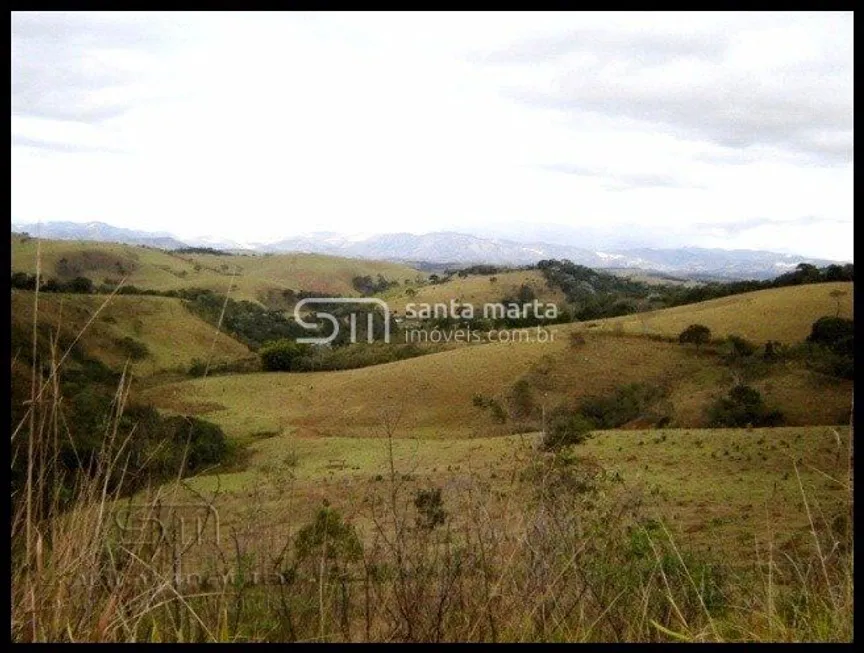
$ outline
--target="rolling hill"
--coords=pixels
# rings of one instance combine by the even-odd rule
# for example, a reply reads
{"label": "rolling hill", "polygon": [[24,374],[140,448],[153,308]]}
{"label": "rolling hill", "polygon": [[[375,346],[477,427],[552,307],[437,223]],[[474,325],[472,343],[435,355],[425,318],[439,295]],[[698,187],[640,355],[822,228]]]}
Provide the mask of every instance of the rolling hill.
{"label": "rolling hill", "polygon": [[540,302],[554,302],[560,309],[566,305],[566,298],[559,289],[550,289],[540,270],[525,270],[504,272],[494,275],[471,275],[464,277],[455,276],[443,283],[425,285],[417,288],[408,289],[397,287],[382,295],[392,309],[403,315],[406,304],[413,303],[417,304],[426,303],[432,305],[439,303],[449,304],[452,299],[460,303],[472,304],[477,310],[485,303],[496,303],[507,297],[516,297],[522,284],[530,287]]}
{"label": "rolling hill", "polygon": [[[672,405],[672,426],[703,427],[707,405],[727,392],[735,382],[732,373],[716,359],[702,357],[674,342],[664,342],[642,337],[639,319],[630,316],[592,323],[551,326],[554,342],[500,342],[461,347],[440,353],[373,367],[332,373],[258,374],[213,379],[205,385],[196,380],[155,388],[147,396],[158,406],[182,412],[206,405],[206,417],[221,424],[231,436],[247,438],[257,433],[369,437],[380,435],[382,415],[389,409],[406,413],[405,431],[417,437],[454,438],[501,434],[508,431],[471,403],[475,393],[503,399],[511,384],[528,374],[538,401],[550,406],[561,401],[608,393],[621,384],[641,382],[665,387]],[[694,321],[704,322],[719,336],[733,332],[761,343],[768,339],[790,342],[803,340],[816,318],[833,312],[832,283],[767,290],[653,313],[650,325],[663,325],[670,336]],[[848,410],[853,382],[826,378],[805,369],[771,366],[752,381],[768,403],[784,412],[791,425],[840,424]],[[579,348],[568,344],[568,335],[575,330],[586,335],[586,343]],[[619,322],[633,333],[615,328]],[[851,291],[848,283],[838,286]]]}
{"label": "rolling hill", "polygon": [[[79,276],[90,278],[97,284],[116,283],[126,276],[126,284],[141,288],[162,291],[194,287],[210,289],[224,294],[233,282],[232,298],[263,302],[276,301],[283,290],[302,290],[340,296],[355,296],[359,294],[352,285],[353,276],[381,276],[402,283],[424,278],[425,274],[401,264],[342,258],[315,254],[222,255],[204,254],[184,254],[146,247],[109,243],[42,240],[40,244],[43,276],[64,280]],[[12,272],[34,273],[36,268],[36,239],[20,236],[12,236]]]}
{"label": "rolling hill", "polygon": [[[714,338],[734,334],[761,344],[770,339],[786,343],[802,341],[809,334],[812,323],[820,317],[828,315],[853,318],[853,284],[849,282],[835,282],[784,287],[750,292],[688,305],[590,322],[582,326],[587,329],[621,331],[625,333],[676,336],[689,325],[695,323],[703,324],[711,329]],[[843,294],[836,298],[831,295],[836,292]]]}
{"label": "rolling hill", "polygon": [[[209,360],[213,363],[232,363],[255,358],[254,354],[244,345],[222,333],[217,333],[213,326],[196,317],[183,307],[181,300],[166,297],[124,296],[76,295],[42,293],[39,297],[39,323],[55,330],[59,327],[61,335],[69,343],[81,332],[79,343],[85,353],[115,370],[121,370],[129,355],[128,348],[122,343],[125,337],[146,347],[148,354],[144,359],[131,361],[132,371],[140,377],[163,371],[186,371],[194,359]],[[32,328],[33,310],[33,292],[13,290],[11,303],[12,325],[25,331]]]}

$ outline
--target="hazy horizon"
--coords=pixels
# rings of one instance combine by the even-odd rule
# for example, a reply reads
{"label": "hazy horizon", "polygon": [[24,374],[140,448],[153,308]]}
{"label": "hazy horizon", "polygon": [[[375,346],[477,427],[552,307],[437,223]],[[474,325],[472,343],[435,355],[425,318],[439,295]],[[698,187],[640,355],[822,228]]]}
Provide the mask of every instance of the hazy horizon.
{"label": "hazy horizon", "polygon": [[578,232],[639,247],[694,247],[761,250],[836,260],[853,260],[852,12],[780,13],[477,13],[238,13],[12,12],[12,222],[98,222],[190,239],[207,236],[240,242],[266,242],[314,232],[418,234],[445,231],[528,242],[555,242]]}

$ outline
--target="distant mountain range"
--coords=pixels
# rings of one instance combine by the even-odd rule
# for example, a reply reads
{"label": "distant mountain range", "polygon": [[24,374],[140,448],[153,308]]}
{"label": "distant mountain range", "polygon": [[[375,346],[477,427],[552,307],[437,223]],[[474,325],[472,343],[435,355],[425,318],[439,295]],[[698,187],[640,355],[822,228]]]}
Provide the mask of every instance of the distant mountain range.
{"label": "distant mountain range", "polygon": [[566,259],[591,268],[625,268],[676,274],[696,278],[773,278],[803,262],[823,266],[834,261],[764,251],[709,249],[692,247],[670,248],[630,248],[604,252],[565,244],[530,243],[451,232],[439,232],[420,235],[405,233],[347,236],[331,232],[318,232],[269,243],[241,244],[208,237],[180,240],[166,232],[155,233],[115,227],[102,223],[45,222],[39,225],[31,224],[12,224],[12,232],[24,232],[50,239],[106,241],[148,246],[171,250],[192,246],[203,246],[232,251],[276,252],[304,252],[412,263],[420,262],[457,265],[485,264],[506,265],[528,265],[543,259]]}
{"label": "distant mountain range", "polygon": [[27,233],[33,236],[38,234],[41,238],[61,240],[84,240],[104,242],[113,242],[137,245],[142,245],[169,250],[182,248],[188,246],[169,233],[163,232],[148,232],[116,227],[100,222],[78,223],[62,221],[35,224],[11,224],[12,233]]}

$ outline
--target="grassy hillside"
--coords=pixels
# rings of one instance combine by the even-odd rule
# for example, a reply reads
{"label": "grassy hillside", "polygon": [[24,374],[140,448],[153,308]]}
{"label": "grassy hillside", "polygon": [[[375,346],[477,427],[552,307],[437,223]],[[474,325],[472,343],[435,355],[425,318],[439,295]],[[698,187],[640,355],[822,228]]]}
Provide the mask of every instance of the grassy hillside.
{"label": "grassy hillside", "polygon": [[604,330],[622,330],[626,333],[677,335],[690,324],[699,323],[710,328],[714,337],[736,334],[760,344],[770,339],[788,343],[801,341],[809,334],[812,323],[820,317],[837,314],[838,302],[830,293],[837,291],[845,293],[839,300],[839,316],[852,318],[853,283],[836,282],[793,286],[763,290],[662,310],[596,321],[586,324]]}
{"label": "grassy hillside", "polygon": [[405,305],[412,302],[416,304],[425,303],[432,305],[438,302],[448,304],[452,300],[462,303],[471,303],[477,311],[486,303],[496,303],[507,297],[516,297],[522,285],[530,286],[540,303],[553,302],[560,308],[564,308],[567,300],[559,289],[550,289],[541,273],[536,270],[502,272],[496,275],[470,275],[463,278],[455,276],[445,283],[428,285],[414,289],[416,294],[410,297],[403,288],[394,289],[385,295],[391,309],[395,309],[400,314],[404,313]]}
{"label": "grassy hillside", "polygon": [[[163,408],[186,412],[203,411],[208,419],[220,424],[229,435],[244,439],[260,433],[326,436],[378,436],[383,412],[403,411],[405,431],[413,436],[445,439],[483,436],[507,433],[510,426],[497,424],[488,413],[471,402],[476,393],[503,400],[510,386],[526,374],[536,403],[550,407],[565,400],[576,401],[585,396],[609,394],[619,385],[644,381],[669,390],[674,426],[703,426],[708,403],[726,393],[733,384],[732,374],[713,357],[700,356],[676,343],[659,342],[641,338],[589,334],[586,344],[574,350],[563,337],[552,343],[494,343],[460,348],[404,361],[355,370],[305,374],[265,373],[182,382],[148,390],[147,398]],[[793,370],[781,365],[773,367],[755,382],[769,404],[785,412],[791,424],[837,424],[849,406],[852,382],[827,379],[805,370]]]}
{"label": "grassy hillside", "polygon": [[[222,333],[217,333],[214,328],[185,309],[179,299],[141,296],[113,296],[99,312],[109,296],[52,294],[39,295],[40,323],[55,329],[59,326],[61,334],[69,341],[82,331],[90,319],[99,311],[93,323],[85,329],[79,342],[86,353],[114,369],[121,369],[129,354],[129,349],[122,344],[124,337],[145,345],[148,354],[139,360],[132,360],[132,370],[139,375],[177,368],[186,370],[194,359],[206,360],[210,357],[213,363],[229,363],[254,357],[247,347]],[[13,290],[11,299],[12,325],[28,332],[32,328],[33,292]]]}
{"label": "grassy hillside", "polygon": [[[232,297],[257,301],[268,300],[268,291],[301,290],[338,295],[354,296],[358,294],[351,282],[354,276],[382,276],[403,283],[425,277],[425,275],[405,265],[311,254],[236,255],[180,254],[144,247],[108,243],[42,240],[41,245],[42,275],[62,279],[85,275],[97,284],[115,282],[128,275],[126,284],[160,291],[194,287],[206,288],[225,294],[235,273]],[[12,241],[12,272],[34,273],[36,266],[36,239],[13,236]]]}

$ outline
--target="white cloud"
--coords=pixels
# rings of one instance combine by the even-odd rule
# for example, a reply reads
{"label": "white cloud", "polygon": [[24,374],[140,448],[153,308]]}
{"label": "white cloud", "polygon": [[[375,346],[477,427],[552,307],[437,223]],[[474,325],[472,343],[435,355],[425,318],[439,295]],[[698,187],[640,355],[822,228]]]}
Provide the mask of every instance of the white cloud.
{"label": "white cloud", "polygon": [[12,209],[14,221],[103,219],[119,226],[166,230],[188,237],[206,234],[245,241],[285,237],[306,231],[429,231],[510,221],[567,224],[653,224],[658,232],[688,232],[690,223],[724,223],[756,219],[788,221],[811,215],[818,221],[791,229],[764,227],[721,237],[694,231],[694,245],[784,249],[810,255],[851,258],[852,172],[852,14],[441,13],[13,15]]}

